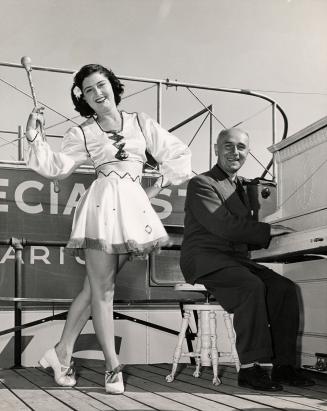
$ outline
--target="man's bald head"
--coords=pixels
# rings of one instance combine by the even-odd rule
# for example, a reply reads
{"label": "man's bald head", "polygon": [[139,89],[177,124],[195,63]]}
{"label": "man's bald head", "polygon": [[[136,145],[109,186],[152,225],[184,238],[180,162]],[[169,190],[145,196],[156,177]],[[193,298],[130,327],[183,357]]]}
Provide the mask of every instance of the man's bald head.
{"label": "man's bald head", "polygon": [[219,134],[217,138],[217,144],[219,144],[219,141],[223,141],[225,139],[231,137],[241,136],[246,136],[249,145],[249,136],[247,132],[239,128],[234,127],[232,128],[223,129]]}
{"label": "man's bald head", "polygon": [[244,163],[247,157],[249,150],[249,136],[244,130],[237,128],[232,128],[223,130],[219,133],[215,147],[215,152],[218,157],[217,163],[228,175],[234,176]]}

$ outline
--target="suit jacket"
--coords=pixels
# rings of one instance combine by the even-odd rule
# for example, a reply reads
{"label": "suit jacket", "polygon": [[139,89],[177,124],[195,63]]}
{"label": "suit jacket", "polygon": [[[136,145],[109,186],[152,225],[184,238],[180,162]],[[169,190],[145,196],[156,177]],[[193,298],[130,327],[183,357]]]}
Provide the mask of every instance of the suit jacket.
{"label": "suit jacket", "polygon": [[270,240],[270,224],[255,221],[252,217],[249,201],[245,191],[242,186],[242,178],[237,178],[241,192],[240,195],[236,190],[237,184],[231,180],[225,172],[215,165],[212,169],[200,175],[195,176],[189,181],[185,205],[184,238],[181,249],[181,256],[180,265],[185,278],[189,283],[194,283],[196,279],[219,269],[232,266],[238,266],[245,258],[249,263],[248,254],[249,248],[257,248],[268,247]]}

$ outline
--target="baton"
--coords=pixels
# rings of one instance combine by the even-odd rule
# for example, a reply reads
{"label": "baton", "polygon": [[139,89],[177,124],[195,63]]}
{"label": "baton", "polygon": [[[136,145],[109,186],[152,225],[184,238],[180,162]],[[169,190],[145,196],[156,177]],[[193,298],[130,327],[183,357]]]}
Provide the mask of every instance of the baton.
{"label": "baton", "polygon": [[[35,91],[31,73],[32,71],[31,62],[31,58],[27,56],[23,56],[21,59],[21,63],[22,65],[25,69],[26,70],[29,83],[33,100],[34,106],[36,109],[38,106],[38,104]],[[54,191],[59,194],[60,189],[58,180],[53,180],[54,186]],[[43,126],[43,122],[42,124],[39,120],[40,129],[43,140],[45,140],[45,136]]]}

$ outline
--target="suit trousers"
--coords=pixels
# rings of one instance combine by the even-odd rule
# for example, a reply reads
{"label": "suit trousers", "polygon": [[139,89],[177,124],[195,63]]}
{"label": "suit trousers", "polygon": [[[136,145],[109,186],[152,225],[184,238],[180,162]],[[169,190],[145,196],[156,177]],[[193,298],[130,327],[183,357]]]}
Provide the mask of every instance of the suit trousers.
{"label": "suit trousers", "polygon": [[245,364],[253,362],[271,362],[275,365],[282,365],[289,364],[295,366],[296,360],[296,342],[299,323],[299,307],[295,284],[290,280],[263,266],[246,259],[240,263],[235,261],[235,266],[223,268],[199,278],[195,282],[204,284],[211,293],[227,312],[234,313],[234,327],[236,334],[236,346],[241,364]]}

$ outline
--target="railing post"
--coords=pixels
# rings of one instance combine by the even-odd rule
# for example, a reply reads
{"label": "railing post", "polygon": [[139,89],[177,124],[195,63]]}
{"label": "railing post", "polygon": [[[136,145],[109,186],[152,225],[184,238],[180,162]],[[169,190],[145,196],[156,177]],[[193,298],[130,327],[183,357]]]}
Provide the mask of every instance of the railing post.
{"label": "railing post", "polygon": [[[272,103],[272,138],[273,146],[276,142],[276,102]],[[272,168],[273,180],[276,180],[276,164],[275,155],[273,154],[272,164]]]}
{"label": "railing post", "polygon": [[18,127],[18,161],[23,161],[24,159],[24,151],[23,136],[24,138],[23,128],[20,124]]}
{"label": "railing post", "polygon": [[212,159],[212,153],[213,135],[213,105],[209,105],[208,107],[210,111],[209,124],[209,169],[213,168],[212,167],[213,160]]}
{"label": "railing post", "polygon": [[[23,289],[22,266],[22,254],[24,246],[23,247],[24,240],[20,240],[13,237],[11,240],[11,244],[15,251],[15,298],[22,298],[23,294]],[[15,331],[14,340],[14,367],[16,368],[21,367],[22,343],[22,333],[20,328],[19,330]],[[21,301],[15,301],[14,308],[14,323],[15,327],[20,327],[22,324],[22,305]]]}
{"label": "railing post", "polygon": [[160,125],[161,124],[162,118],[161,103],[162,105],[162,84],[163,83],[159,82],[157,84],[157,121]]}

